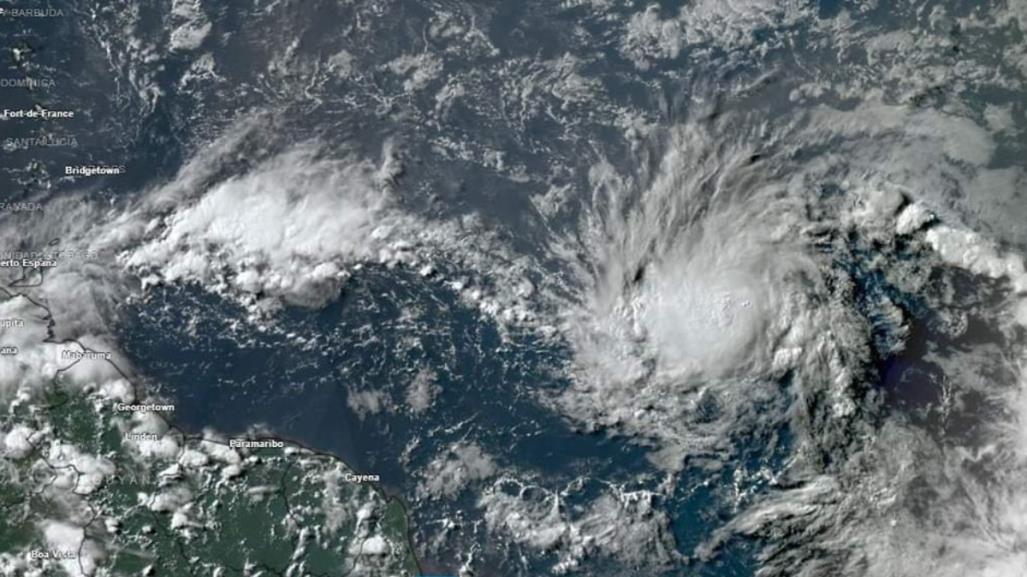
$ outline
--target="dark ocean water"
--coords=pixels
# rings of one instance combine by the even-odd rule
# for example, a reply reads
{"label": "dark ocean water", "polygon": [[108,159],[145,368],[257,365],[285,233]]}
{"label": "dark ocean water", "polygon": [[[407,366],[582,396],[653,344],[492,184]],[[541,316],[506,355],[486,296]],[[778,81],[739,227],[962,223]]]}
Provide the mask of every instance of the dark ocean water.
{"label": "dark ocean water", "polygon": [[[604,434],[582,432],[539,403],[535,394],[565,385],[557,369],[563,351],[522,334],[504,341],[492,324],[461,304],[447,289],[403,271],[370,268],[355,277],[338,301],[321,310],[287,309],[277,316],[275,331],[259,331],[245,325],[243,310],[196,288],[164,289],[126,312],[119,339],[137,369],[176,404],[175,423],[184,430],[197,432],[208,426],[232,435],[260,423],[277,435],[338,456],[359,471],[381,475],[383,487],[410,503],[415,534],[427,539],[433,529],[416,524],[458,514],[472,521],[482,513],[475,508],[477,486],[453,502],[416,502],[417,472],[450,443],[466,439],[479,444],[504,470],[536,479],[554,491],[578,477],[651,488],[663,478],[647,460],[645,448]],[[717,491],[689,491],[665,504],[685,555],[727,517]],[[406,385],[424,367],[433,370],[440,391],[430,409],[415,415],[404,408]],[[750,574],[749,548],[742,547],[700,574],[732,576]],[[359,414],[346,402],[351,391],[381,391],[389,408],[376,414]],[[457,568],[457,559],[428,560],[430,566]],[[608,561],[595,565],[595,575],[614,574]],[[290,333],[310,338],[306,346],[282,335]],[[417,442],[407,463],[400,458],[411,442]],[[548,564],[542,556],[530,564],[540,570]],[[463,541],[447,554],[457,554],[471,542]],[[516,574],[500,568],[494,575]],[[686,489],[700,480],[682,482]],[[578,497],[587,501],[590,490]]]}
{"label": "dark ocean water", "polygon": [[[278,331],[228,330],[245,316],[241,309],[195,288],[165,290],[126,313],[120,340],[136,368],[176,403],[175,424],[190,432],[212,427],[226,433],[239,433],[259,422],[276,434],[339,456],[357,470],[379,474],[386,489],[410,503],[416,535],[428,540],[431,520],[456,513],[472,520],[482,513],[475,508],[477,486],[453,503],[416,502],[417,471],[442,449],[457,440],[472,440],[493,456],[502,468],[538,479],[553,490],[578,477],[652,487],[663,478],[646,459],[646,449],[621,439],[581,432],[537,402],[533,394],[565,384],[556,369],[562,350],[521,335],[504,342],[493,325],[462,305],[448,291],[405,272],[366,269],[346,289],[341,299],[321,310],[288,309],[278,316]],[[737,467],[752,472],[765,465],[765,447],[772,443],[783,454],[789,443],[779,430],[739,441],[752,447],[717,473],[697,469],[682,480],[676,493],[660,505],[671,515],[673,532],[682,554],[687,555],[733,514],[725,492]],[[755,543],[729,542],[722,555],[708,565],[687,564],[669,575],[747,576],[754,572]],[[441,391],[428,411],[415,415],[403,409],[405,387],[414,373],[426,366],[434,371]],[[346,403],[350,390],[383,391],[396,409],[362,417]],[[588,575],[621,574],[607,561],[598,560]],[[309,336],[316,344],[303,347],[281,333]],[[457,561],[444,555],[429,565],[455,569]],[[399,458],[413,440],[419,444],[407,464]],[[529,564],[541,570],[548,564],[542,555]],[[471,543],[458,541],[449,556]],[[518,574],[501,566],[494,575]],[[408,344],[413,337],[420,344],[412,350]],[[578,497],[587,501],[589,490]]]}

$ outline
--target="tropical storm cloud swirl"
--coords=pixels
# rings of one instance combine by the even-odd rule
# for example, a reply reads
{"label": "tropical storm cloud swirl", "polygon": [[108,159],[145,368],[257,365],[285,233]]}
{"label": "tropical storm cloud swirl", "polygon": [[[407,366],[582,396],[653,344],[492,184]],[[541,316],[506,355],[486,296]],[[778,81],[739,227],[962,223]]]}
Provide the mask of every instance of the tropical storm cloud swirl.
{"label": "tropical storm cloud swirl", "polygon": [[[645,3],[606,0],[479,4],[407,0],[325,3],[253,2],[226,12],[210,1],[174,1],[172,5],[91,7],[70,2],[71,32],[90,57],[76,106],[101,106],[100,85],[113,87],[118,113],[100,122],[108,139],[80,143],[125,165],[126,175],[63,178],[25,186],[21,199],[46,209],[0,215],[0,240],[11,250],[68,249],[72,254],[44,273],[3,268],[6,291],[47,306],[49,329],[19,332],[22,365],[3,368],[1,397],[23,400],[57,371],[47,347],[70,340],[111,352],[125,373],[96,376],[99,383],[132,377],[173,399],[306,399],[327,388],[339,395],[338,435],[359,428],[348,455],[366,461],[409,510],[412,549],[422,568],[469,575],[737,575],[825,577],[1020,576],[1027,570],[1027,240],[1027,97],[1027,5],[1013,0],[982,3],[734,0]],[[147,330],[200,357],[209,321],[223,314],[217,330],[232,351],[278,343],[308,380],[261,368],[252,378],[167,381]],[[294,416],[220,422],[199,410],[181,426],[278,431],[306,442]],[[38,64],[59,80],[73,77],[67,62]],[[5,455],[19,453],[26,429],[10,430]]]}

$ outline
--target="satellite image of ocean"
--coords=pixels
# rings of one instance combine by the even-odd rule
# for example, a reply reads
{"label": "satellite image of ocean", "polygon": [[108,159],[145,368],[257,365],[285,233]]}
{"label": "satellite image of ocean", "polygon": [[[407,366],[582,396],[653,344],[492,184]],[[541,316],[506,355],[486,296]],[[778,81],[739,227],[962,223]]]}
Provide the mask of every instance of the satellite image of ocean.
{"label": "satellite image of ocean", "polygon": [[1027,577],[1027,0],[0,0],[0,577]]}

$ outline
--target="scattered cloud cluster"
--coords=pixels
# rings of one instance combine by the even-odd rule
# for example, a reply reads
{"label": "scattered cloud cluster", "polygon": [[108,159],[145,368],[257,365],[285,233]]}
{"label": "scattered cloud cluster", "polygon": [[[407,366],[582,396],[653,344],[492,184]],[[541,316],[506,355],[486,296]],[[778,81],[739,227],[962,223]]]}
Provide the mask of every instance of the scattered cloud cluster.
{"label": "scattered cloud cluster", "polygon": [[492,530],[521,545],[552,554],[557,558],[551,572],[558,575],[573,573],[588,558],[597,557],[615,560],[625,566],[655,570],[678,559],[667,516],[655,505],[656,495],[645,491],[628,491],[613,487],[583,507],[569,507],[564,502],[574,490],[551,491],[537,485],[510,478],[502,478],[480,495],[478,506],[483,508],[486,522]]}
{"label": "scattered cloud cluster", "polygon": [[451,500],[472,484],[494,476],[499,471],[494,459],[479,446],[473,443],[461,442],[453,445],[441,453],[421,471],[422,480],[418,486],[418,494],[435,499],[445,498]]}
{"label": "scattered cloud cluster", "polygon": [[677,58],[685,47],[695,46],[707,49],[735,50],[764,44],[757,36],[760,31],[785,29],[811,17],[814,11],[806,3],[794,1],[778,2],[770,0],[700,0],[684,4],[678,13],[665,17],[658,5],[654,4],[635,14],[628,21],[622,44],[622,52],[641,69],[648,69],[656,60]]}

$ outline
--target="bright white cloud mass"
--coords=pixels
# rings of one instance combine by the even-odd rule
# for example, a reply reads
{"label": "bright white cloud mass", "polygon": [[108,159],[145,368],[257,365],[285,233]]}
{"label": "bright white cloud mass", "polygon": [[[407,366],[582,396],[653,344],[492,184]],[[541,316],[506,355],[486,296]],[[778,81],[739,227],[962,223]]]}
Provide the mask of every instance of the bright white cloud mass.
{"label": "bright white cloud mass", "polygon": [[160,235],[133,251],[125,263],[132,268],[152,267],[167,282],[185,280],[230,287],[249,294],[264,293],[300,303],[320,304],[337,294],[347,264],[376,257],[376,248],[382,246],[391,226],[401,226],[388,212],[386,193],[374,178],[374,166],[352,159],[322,158],[313,144],[273,157],[250,173],[218,183],[190,206],[167,216],[160,225]]}

